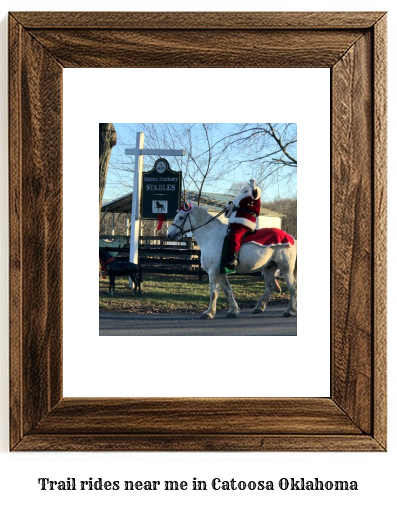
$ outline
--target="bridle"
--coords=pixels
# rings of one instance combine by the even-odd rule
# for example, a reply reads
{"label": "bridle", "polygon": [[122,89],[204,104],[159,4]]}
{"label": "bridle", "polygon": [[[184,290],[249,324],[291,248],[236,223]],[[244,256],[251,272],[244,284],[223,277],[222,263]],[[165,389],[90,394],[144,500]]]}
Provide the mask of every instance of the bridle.
{"label": "bridle", "polygon": [[[170,227],[174,226],[180,230],[181,234],[185,234],[189,232],[193,232],[193,231],[205,226],[225,212],[226,208],[225,206],[220,212],[205,223],[196,227],[193,227],[191,222],[190,215],[191,211],[187,212],[185,217],[181,225],[179,225],[173,222]],[[186,230],[183,230],[183,228],[188,218],[189,218],[190,228]]]}

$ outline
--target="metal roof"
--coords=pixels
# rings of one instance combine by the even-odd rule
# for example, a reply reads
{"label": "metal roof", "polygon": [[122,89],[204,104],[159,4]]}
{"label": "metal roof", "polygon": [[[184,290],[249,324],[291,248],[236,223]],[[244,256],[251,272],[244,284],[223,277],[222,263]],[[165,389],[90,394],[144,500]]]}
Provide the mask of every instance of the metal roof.
{"label": "metal roof", "polygon": [[[200,205],[208,210],[211,209],[219,209],[225,206],[229,201],[233,200],[235,196],[231,194],[209,193],[201,193],[200,201]],[[268,209],[261,205],[261,215],[265,216],[280,217],[285,217],[286,215]],[[199,192],[191,191],[187,193],[187,198],[196,204]]]}
{"label": "metal roof", "polygon": [[101,208],[101,212],[105,212],[126,213],[131,213],[132,203],[132,192],[117,199],[110,201],[104,203]]}

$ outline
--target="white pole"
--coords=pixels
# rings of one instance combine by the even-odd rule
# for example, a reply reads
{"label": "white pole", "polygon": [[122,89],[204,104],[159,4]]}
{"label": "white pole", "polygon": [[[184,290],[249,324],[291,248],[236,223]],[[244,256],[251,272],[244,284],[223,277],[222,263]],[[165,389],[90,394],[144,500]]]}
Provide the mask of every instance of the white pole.
{"label": "white pole", "polygon": [[137,264],[138,262],[138,253],[139,235],[140,229],[139,225],[140,215],[139,216],[140,208],[140,195],[142,175],[143,165],[143,155],[140,155],[140,150],[142,150],[144,146],[144,133],[138,132],[136,136],[135,157],[134,182],[131,218],[130,256],[130,262]]}
{"label": "white pole", "polygon": [[[134,182],[133,193],[131,219],[130,254],[129,261],[138,264],[138,251],[140,227],[139,225],[140,219],[140,199],[143,165],[143,155],[148,154],[176,156],[184,156],[185,152],[184,150],[152,149],[144,150],[144,133],[138,132],[136,135],[136,144],[135,148],[129,148],[125,150],[126,154],[135,156]],[[132,282],[130,278],[129,286],[132,287]]]}

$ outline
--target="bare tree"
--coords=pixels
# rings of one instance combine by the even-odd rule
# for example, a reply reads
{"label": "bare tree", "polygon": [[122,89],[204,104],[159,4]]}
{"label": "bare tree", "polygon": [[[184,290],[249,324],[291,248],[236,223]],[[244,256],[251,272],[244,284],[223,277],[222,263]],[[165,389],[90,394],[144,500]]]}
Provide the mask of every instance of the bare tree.
{"label": "bare tree", "polygon": [[297,135],[296,124],[278,124],[267,123],[263,124],[245,124],[241,126],[241,131],[236,137],[235,148],[244,153],[244,158],[235,161],[235,165],[249,165],[259,185],[264,182],[271,183],[277,183],[282,185],[284,189],[288,188],[296,175],[297,171],[297,157],[296,153]]}
{"label": "bare tree", "polygon": [[[142,128],[145,132],[148,146],[152,148],[166,147],[173,149],[183,148],[186,153],[185,157],[174,157],[173,166],[182,171],[183,185],[183,196],[190,190],[195,190],[198,195],[198,205],[205,185],[213,183],[224,174],[226,155],[229,145],[229,140],[224,135],[219,124],[213,123],[186,123],[184,124],[142,124]],[[224,138],[223,143],[218,142],[220,138]]]}
{"label": "bare tree", "polygon": [[238,129],[218,141],[222,146],[227,140],[229,149],[228,172],[235,171],[240,168],[249,169],[249,173],[256,179],[259,185],[263,183],[272,184],[276,183],[283,188],[283,194],[286,190],[295,193],[295,179],[297,171],[297,156],[296,152],[297,138],[296,124],[286,123],[261,123],[251,124],[238,124]]}
{"label": "bare tree", "polygon": [[230,195],[232,195],[234,196],[238,194],[242,188],[244,188],[247,184],[247,182],[243,182],[238,181],[234,182],[233,182],[228,191]]}
{"label": "bare tree", "polygon": [[[296,145],[297,141],[296,124],[272,123],[241,124],[189,123],[178,124],[172,123],[155,124],[151,123],[126,125],[123,130],[129,131],[128,140],[119,139],[118,150],[112,154],[111,167],[114,178],[114,190],[126,187],[126,192],[131,191],[133,158],[124,155],[124,149],[135,136],[135,130],[145,131],[145,148],[155,148],[184,149],[187,154],[183,157],[170,157],[170,164],[173,169],[182,171],[183,183],[183,195],[192,190],[197,191],[199,203],[205,186],[214,188],[214,191],[226,191],[234,181],[246,181],[254,177],[259,185],[264,184],[268,187],[277,185],[277,194],[290,197],[296,195],[296,178],[297,164]],[[145,170],[150,170],[156,160],[157,156],[145,156]],[[109,192],[113,189],[108,187]]]}
{"label": "bare tree", "polygon": [[[225,139],[221,144],[218,140],[225,137],[218,124],[210,123],[189,123],[177,124],[167,123],[159,124],[145,123],[138,126],[145,134],[145,147],[153,149],[157,148],[184,149],[186,153],[184,157],[170,157],[170,164],[173,169],[182,171],[183,197],[190,190],[195,190],[198,194],[198,203],[203,191],[204,185],[216,182],[224,171],[229,140]],[[130,188],[132,178],[125,179],[125,173],[131,173],[133,163],[121,153],[116,157],[112,158],[112,168],[116,174],[119,184]],[[145,156],[145,169],[152,167],[158,156]],[[131,128],[131,139],[135,135]]]}
{"label": "bare tree", "polygon": [[107,175],[110,157],[112,148],[116,145],[117,141],[117,134],[112,123],[99,123],[99,221],[100,219],[103,196],[106,184]]}

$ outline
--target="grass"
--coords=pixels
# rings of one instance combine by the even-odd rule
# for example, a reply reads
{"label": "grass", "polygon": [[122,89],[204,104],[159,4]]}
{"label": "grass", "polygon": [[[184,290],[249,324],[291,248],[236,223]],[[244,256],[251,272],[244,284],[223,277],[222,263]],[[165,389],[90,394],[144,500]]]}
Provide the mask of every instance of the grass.
{"label": "grass", "polygon": [[[204,277],[200,284],[197,276],[183,275],[167,275],[157,274],[149,276],[145,273],[142,285],[142,293],[135,296],[128,287],[128,277],[121,277],[116,279],[116,293],[111,296],[107,294],[109,280],[100,280],[99,289],[99,311],[108,311],[142,313],[187,313],[204,311],[209,306],[209,290],[208,277]],[[233,290],[235,298],[241,308],[254,308],[259,297],[263,294],[266,287],[261,276],[228,276]],[[269,304],[277,304],[286,303],[289,298],[285,283],[281,283],[282,293],[274,293]],[[220,288],[217,306],[219,310],[229,308],[228,301]]]}

